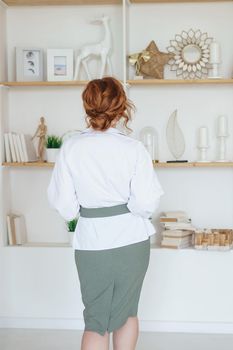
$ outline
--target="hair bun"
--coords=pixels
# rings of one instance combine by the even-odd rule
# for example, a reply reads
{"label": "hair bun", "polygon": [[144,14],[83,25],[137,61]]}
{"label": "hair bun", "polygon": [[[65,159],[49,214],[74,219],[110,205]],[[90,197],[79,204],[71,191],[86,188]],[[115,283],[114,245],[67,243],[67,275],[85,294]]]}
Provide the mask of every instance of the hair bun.
{"label": "hair bun", "polygon": [[82,94],[84,108],[86,112],[86,120],[90,126],[95,129],[104,131],[110,127],[113,120],[117,118],[120,119],[121,117],[125,118],[124,123],[128,130],[127,124],[131,118],[131,110],[134,106],[127,98],[125,92],[121,83],[117,79],[110,77],[106,77],[102,79],[96,79],[89,82],[86,87]]}

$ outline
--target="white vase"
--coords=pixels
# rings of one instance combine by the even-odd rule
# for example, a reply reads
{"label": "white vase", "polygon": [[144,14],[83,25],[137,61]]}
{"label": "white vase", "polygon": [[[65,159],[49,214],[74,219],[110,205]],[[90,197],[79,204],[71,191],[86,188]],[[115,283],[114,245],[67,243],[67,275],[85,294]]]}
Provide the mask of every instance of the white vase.
{"label": "white vase", "polygon": [[60,148],[46,148],[46,154],[47,162],[55,162],[56,160],[56,158],[59,152]]}

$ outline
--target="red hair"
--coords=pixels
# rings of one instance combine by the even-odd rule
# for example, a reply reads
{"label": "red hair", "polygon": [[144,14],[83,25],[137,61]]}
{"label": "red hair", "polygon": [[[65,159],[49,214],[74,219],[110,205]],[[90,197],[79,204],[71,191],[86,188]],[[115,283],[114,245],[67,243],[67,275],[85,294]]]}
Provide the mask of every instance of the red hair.
{"label": "red hair", "polygon": [[128,100],[122,85],[120,81],[112,77],[105,77],[101,79],[95,79],[89,82],[86,87],[82,94],[83,104],[86,114],[85,120],[90,128],[90,126],[94,129],[103,131],[108,129],[110,127],[113,120],[119,120],[124,117],[124,125],[128,130],[132,130],[126,125],[131,119],[131,111],[135,108],[132,102]]}

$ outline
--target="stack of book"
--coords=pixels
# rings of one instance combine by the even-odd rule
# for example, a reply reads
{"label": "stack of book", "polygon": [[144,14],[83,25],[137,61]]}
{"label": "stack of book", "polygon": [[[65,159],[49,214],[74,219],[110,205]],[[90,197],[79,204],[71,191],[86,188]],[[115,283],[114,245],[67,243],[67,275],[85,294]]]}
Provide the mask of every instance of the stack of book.
{"label": "stack of book", "polygon": [[26,135],[21,133],[10,132],[8,133],[4,133],[4,138],[5,158],[6,162],[30,162],[37,161],[38,159],[34,145],[32,140],[31,139],[31,135],[27,134]]}
{"label": "stack of book", "polygon": [[26,229],[25,220],[24,216],[20,214],[10,213],[8,214],[7,215],[7,226],[8,240],[8,244],[11,245],[20,245],[24,244],[27,240],[27,236]]}
{"label": "stack of book", "polygon": [[193,242],[193,235],[195,231],[195,227],[192,226],[191,220],[188,216],[184,211],[172,211],[170,212],[165,212],[163,216],[160,217],[160,222],[163,226],[164,229],[162,233],[162,240],[161,245],[162,247],[179,249],[180,248],[185,248],[191,246]]}

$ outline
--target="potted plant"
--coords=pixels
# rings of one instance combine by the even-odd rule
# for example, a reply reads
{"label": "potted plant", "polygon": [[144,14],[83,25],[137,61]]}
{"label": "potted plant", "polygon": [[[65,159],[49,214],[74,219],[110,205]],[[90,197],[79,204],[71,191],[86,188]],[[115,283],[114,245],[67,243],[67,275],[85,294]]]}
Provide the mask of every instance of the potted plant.
{"label": "potted plant", "polygon": [[66,222],[67,230],[69,232],[69,236],[70,242],[72,245],[73,239],[73,238],[75,230],[78,220],[78,218],[74,218],[73,220],[69,221]]}
{"label": "potted plant", "polygon": [[54,135],[48,135],[46,139],[46,154],[47,162],[54,162],[56,161],[56,157],[62,144],[62,138],[58,136]]}

